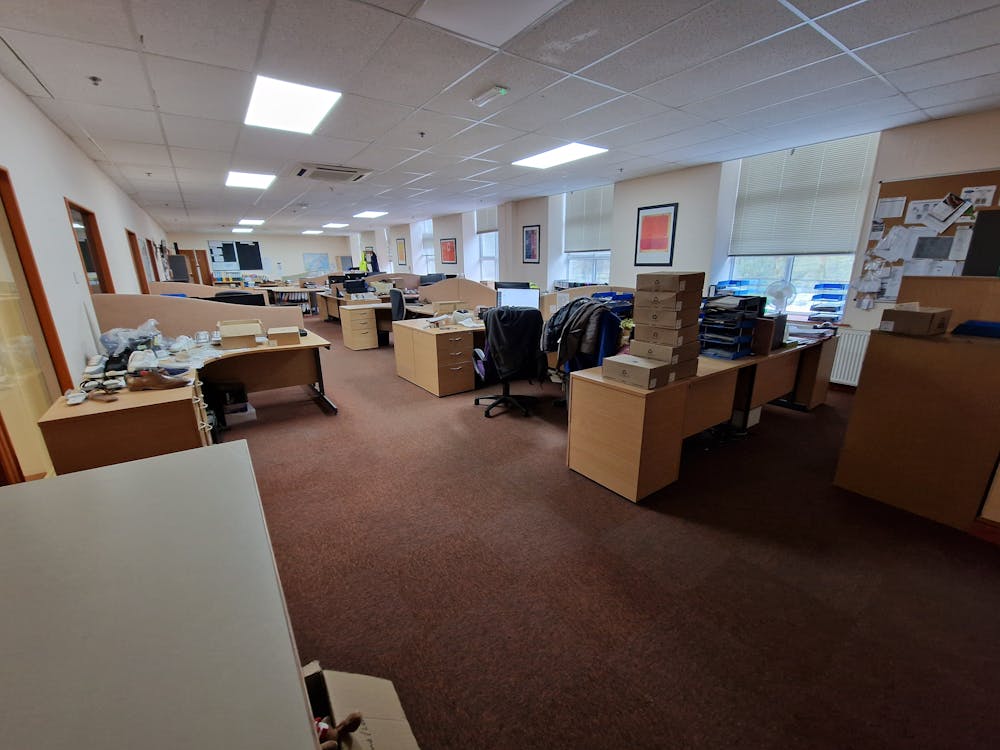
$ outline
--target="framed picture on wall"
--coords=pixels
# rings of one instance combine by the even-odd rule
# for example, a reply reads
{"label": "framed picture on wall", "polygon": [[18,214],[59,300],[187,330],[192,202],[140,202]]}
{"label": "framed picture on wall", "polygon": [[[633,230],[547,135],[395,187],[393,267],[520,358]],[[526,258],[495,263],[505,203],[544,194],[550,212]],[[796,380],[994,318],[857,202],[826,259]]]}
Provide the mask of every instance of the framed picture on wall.
{"label": "framed picture on wall", "polygon": [[678,202],[638,208],[635,253],[635,266],[672,266],[678,210]]}
{"label": "framed picture on wall", "polygon": [[395,240],[396,248],[396,262],[401,265],[407,265],[405,238],[398,238]]}
{"label": "framed picture on wall", "polygon": [[522,263],[540,263],[540,225],[528,225],[522,227],[523,239],[523,248]]}
{"label": "framed picture on wall", "polygon": [[444,264],[457,264],[457,242],[455,238],[440,239],[441,262]]}

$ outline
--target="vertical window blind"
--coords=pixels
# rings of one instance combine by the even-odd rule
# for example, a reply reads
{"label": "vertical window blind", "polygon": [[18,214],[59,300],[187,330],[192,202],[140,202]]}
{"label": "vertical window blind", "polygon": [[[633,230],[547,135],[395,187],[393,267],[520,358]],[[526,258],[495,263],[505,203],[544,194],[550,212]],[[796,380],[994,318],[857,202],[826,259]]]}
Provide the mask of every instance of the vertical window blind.
{"label": "vertical window blind", "polygon": [[867,189],[870,184],[877,145],[878,134],[868,134],[742,159],[730,255],[780,255],[850,253],[855,251],[866,206]]}
{"label": "vertical window blind", "polygon": [[610,250],[611,246],[613,205],[613,185],[573,191],[565,194],[565,216],[564,221],[565,231],[564,252],[582,252],[600,250]]}

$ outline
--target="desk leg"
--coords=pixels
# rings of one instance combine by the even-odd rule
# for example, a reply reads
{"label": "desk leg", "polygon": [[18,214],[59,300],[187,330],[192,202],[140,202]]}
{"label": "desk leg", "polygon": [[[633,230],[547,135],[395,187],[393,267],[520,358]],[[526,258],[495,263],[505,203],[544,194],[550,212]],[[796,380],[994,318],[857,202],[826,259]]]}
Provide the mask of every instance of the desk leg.
{"label": "desk leg", "polygon": [[338,412],[338,407],[326,396],[323,378],[321,360],[318,348],[313,350],[314,354],[317,377],[317,382],[306,386],[311,389],[322,407],[329,409],[335,416]]}

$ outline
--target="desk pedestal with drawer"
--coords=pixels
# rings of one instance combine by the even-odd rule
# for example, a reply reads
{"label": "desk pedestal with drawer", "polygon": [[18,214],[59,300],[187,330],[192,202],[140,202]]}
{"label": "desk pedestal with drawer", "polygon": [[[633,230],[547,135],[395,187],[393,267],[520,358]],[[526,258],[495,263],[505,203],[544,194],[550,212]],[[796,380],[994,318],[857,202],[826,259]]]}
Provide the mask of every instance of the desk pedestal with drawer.
{"label": "desk pedestal with drawer", "polygon": [[393,323],[394,348],[398,375],[437,396],[443,396],[473,390],[475,386],[475,375],[473,367],[473,348],[484,341],[485,333],[483,328],[471,329],[461,326],[450,326],[443,328],[428,328],[424,320],[404,320]]}
{"label": "desk pedestal with drawer", "polygon": [[353,350],[373,349],[378,347],[378,336],[375,310],[368,306],[340,306],[340,312],[344,347]]}

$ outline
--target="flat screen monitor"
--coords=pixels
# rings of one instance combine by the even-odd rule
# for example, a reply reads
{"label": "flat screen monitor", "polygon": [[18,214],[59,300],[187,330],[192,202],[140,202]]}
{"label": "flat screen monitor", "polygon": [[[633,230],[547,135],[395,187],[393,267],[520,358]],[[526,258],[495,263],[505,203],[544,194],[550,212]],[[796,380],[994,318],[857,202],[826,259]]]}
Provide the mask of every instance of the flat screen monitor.
{"label": "flat screen monitor", "polygon": [[344,291],[349,294],[364,293],[368,291],[368,287],[367,282],[362,279],[360,280],[349,280],[344,282]]}
{"label": "flat screen monitor", "polygon": [[539,309],[540,305],[540,289],[498,289],[498,306],[530,307],[531,308]]}
{"label": "flat screen monitor", "polygon": [[530,289],[530,282],[510,281],[496,281],[494,284],[494,288],[498,290],[503,289]]}
{"label": "flat screen monitor", "polygon": [[434,274],[421,275],[419,278],[419,285],[423,286],[439,282],[445,280],[445,274],[434,273]]}

